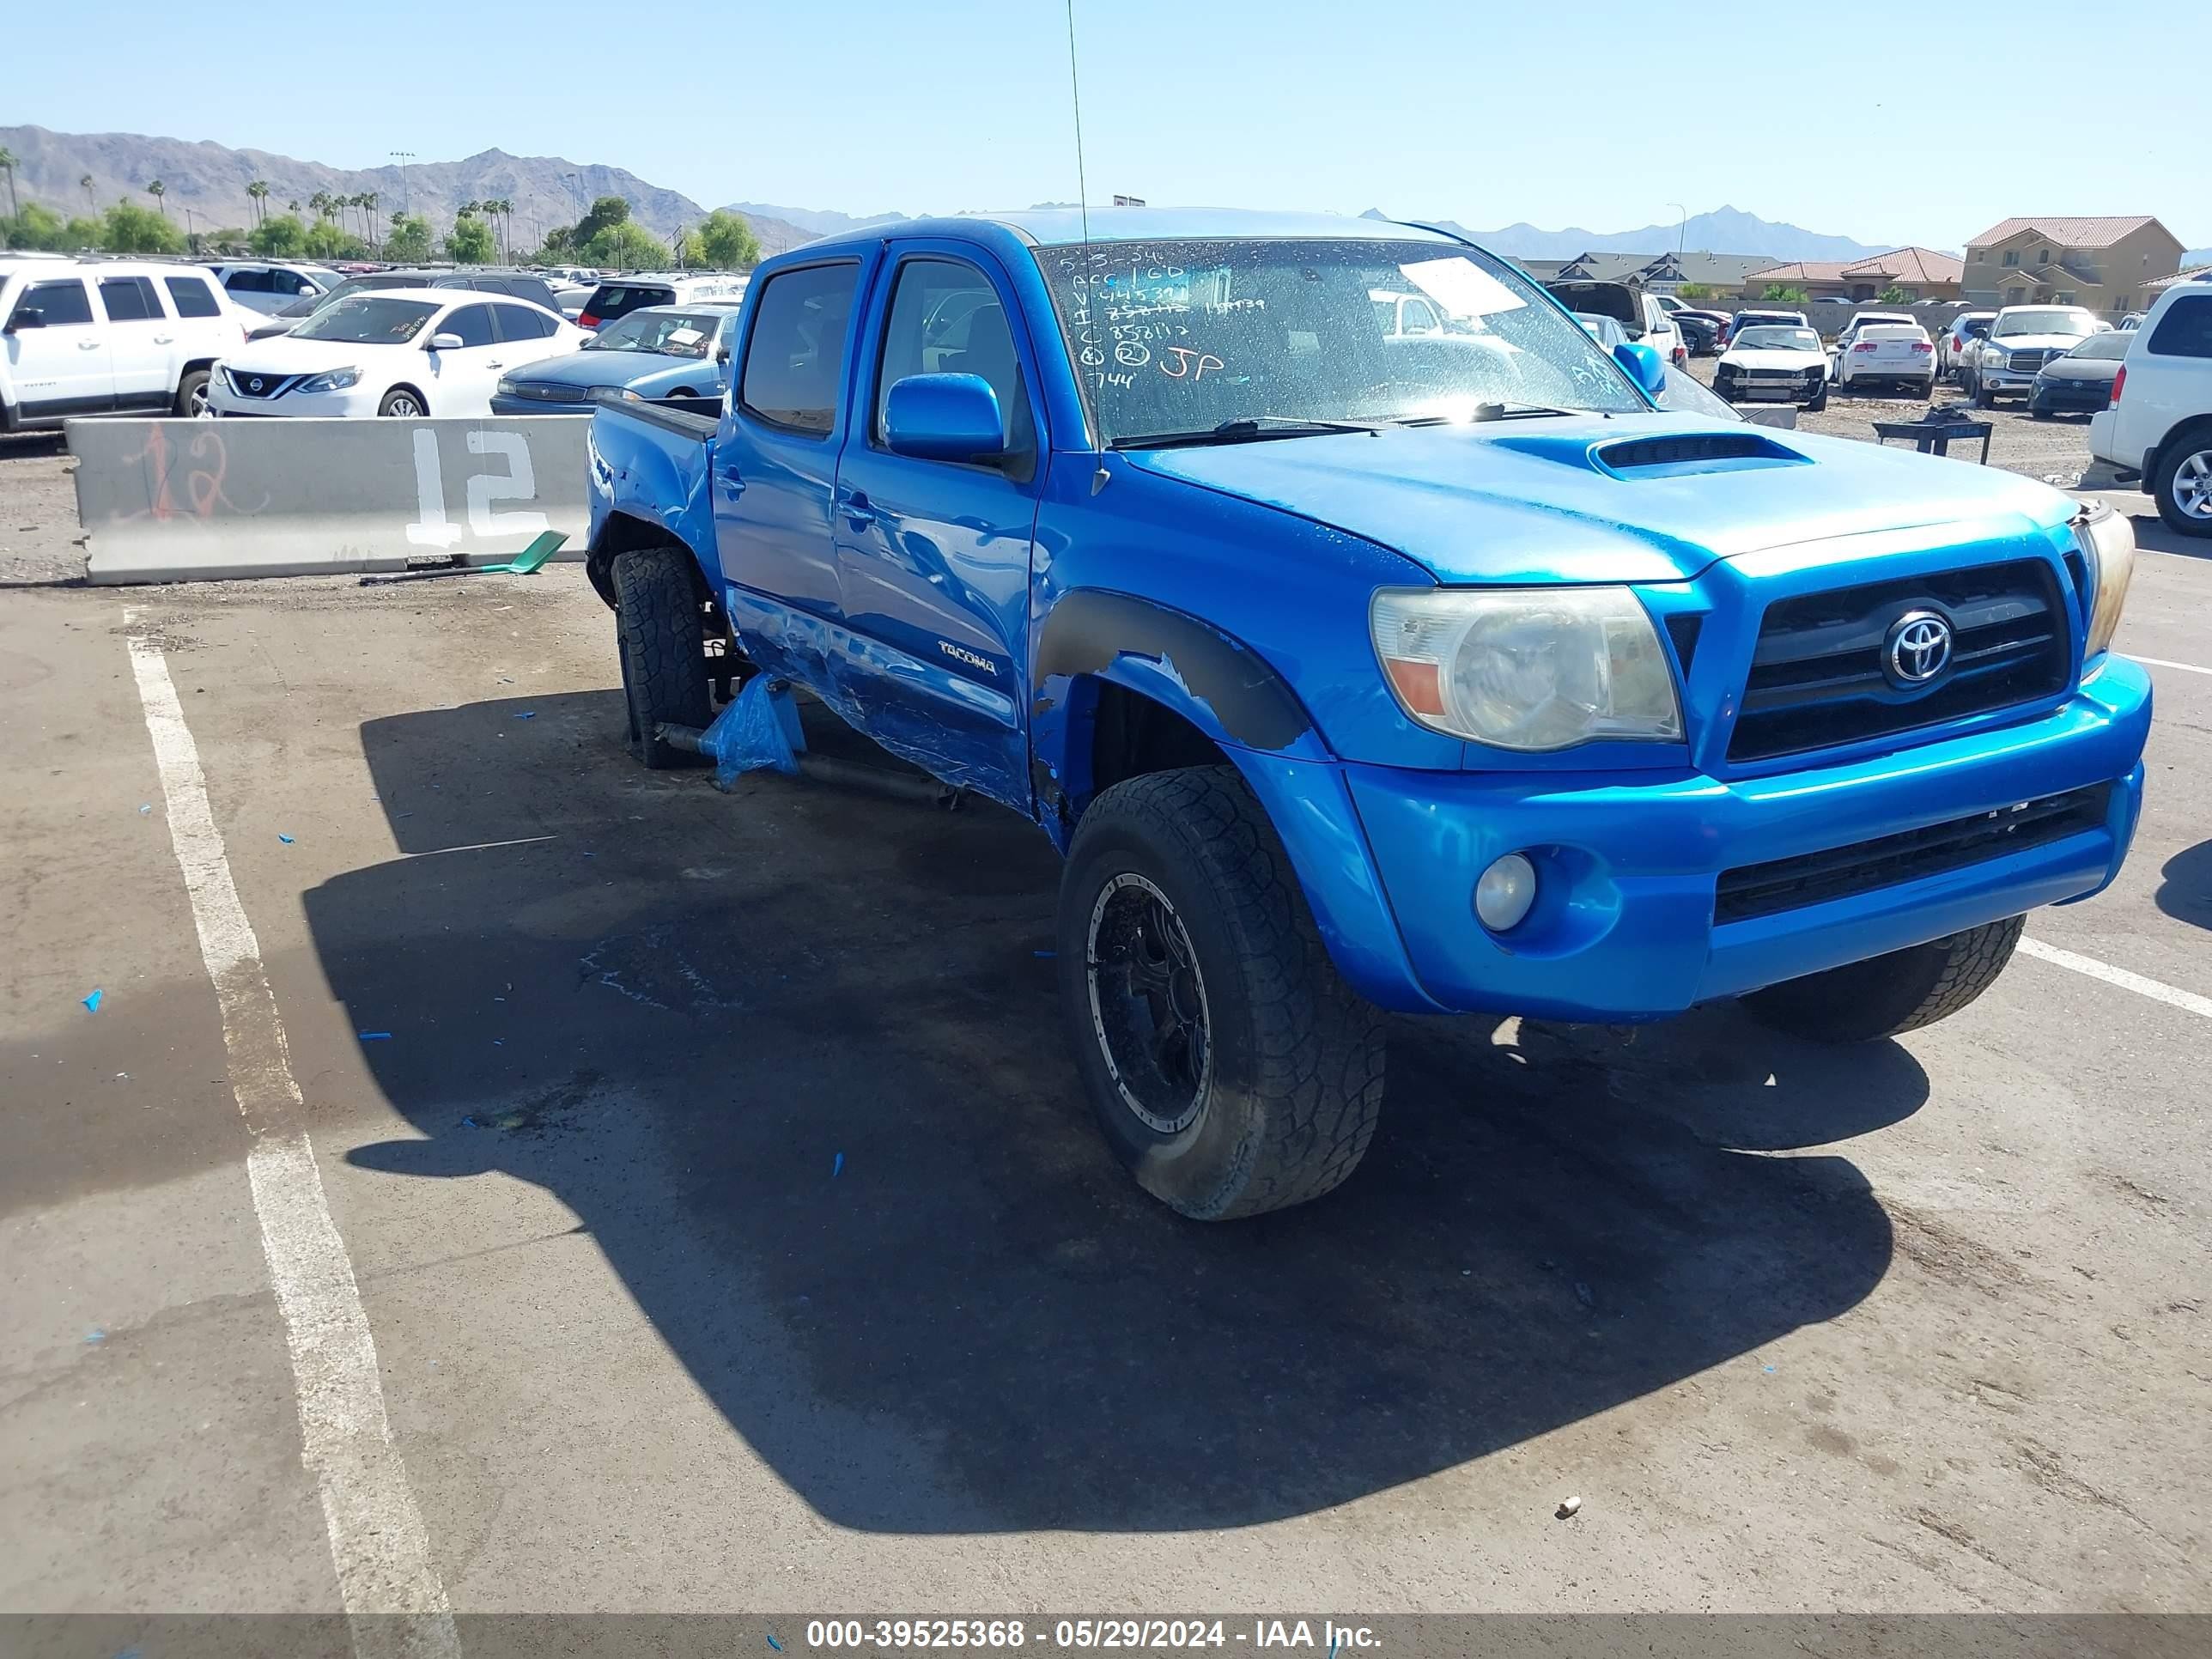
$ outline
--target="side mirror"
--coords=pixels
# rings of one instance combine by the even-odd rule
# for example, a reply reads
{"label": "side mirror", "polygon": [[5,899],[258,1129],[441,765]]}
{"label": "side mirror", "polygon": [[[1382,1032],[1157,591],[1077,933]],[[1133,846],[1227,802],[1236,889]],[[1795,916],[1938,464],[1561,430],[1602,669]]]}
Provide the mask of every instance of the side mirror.
{"label": "side mirror", "polygon": [[1613,348],[1615,360],[1643,392],[1656,399],[1666,385],[1666,365],[1661,355],[1655,348],[1636,343],[1624,343]]}
{"label": "side mirror", "polygon": [[886,401],[884,437],[892,453],[918,459],[959,462],[995,462],[1004,456],[1008,444],[1005,422],[994,391],[982,377],[962,374],[927,374],[905,377],[893,384]]}
{"label": "side mirror", "polygon": [[42,309],[32,307],[19,307],[10,317],[5,326],[4,332],[12,334],[24,329],[43,328],[45,325]]}
{"label": "side mirror", "polygon": [[453,350],[465,349],[465,342],[460,335],[449,331],[444,331],[434,334],[425,349],[431,351]]}
{"label": "side mirror", "polygon": [[727,365],[732,360],[732,354],[731,348],[726,343],[717,348],[714,360],[720,365]]}

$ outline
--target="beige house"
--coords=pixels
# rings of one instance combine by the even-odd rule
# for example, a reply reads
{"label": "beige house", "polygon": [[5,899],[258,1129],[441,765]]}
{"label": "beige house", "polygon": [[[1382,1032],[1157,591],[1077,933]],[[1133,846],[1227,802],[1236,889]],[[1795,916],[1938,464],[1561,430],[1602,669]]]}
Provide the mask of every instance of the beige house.
{"label": "beige house", "polygon": [[1746,300],[1758,301],[1770,284],[1795,289],[1814,300],[1832,297],[1862,303],[1876,301],[1891,289],[1899,290],[1905,304],[1949,301],[1961,298],[1962,263],[1956,256],[1911,246],[1850,262],[1794,262],[1767,266],[1746,276],[1741,290]]}
{"label": "beige house", "polygon": [[2116,217],[2015,217],[2004,221],[1969,241],[1965,264],[1964,295],[1971,303],[1991,307],[2043,303],[2080,305],[2115,317],[2143,306],[2148,284],[2177,272],[2183,244],[2154,216]]}

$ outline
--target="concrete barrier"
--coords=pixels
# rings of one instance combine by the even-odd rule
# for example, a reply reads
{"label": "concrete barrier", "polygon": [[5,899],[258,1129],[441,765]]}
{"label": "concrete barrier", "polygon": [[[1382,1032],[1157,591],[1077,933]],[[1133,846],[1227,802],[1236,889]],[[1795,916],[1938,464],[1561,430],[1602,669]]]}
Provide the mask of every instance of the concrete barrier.
{"label": "concrete barrier", "polygon": [[585,491],[587,416],[483,419],[117,419],[69,422],[81,525],[88,536],[88,580],[110,584],[389,570],[458,562],[478,565],[507,560],[549,528],[570,536],[561,558],[580,559],[587,516]]}

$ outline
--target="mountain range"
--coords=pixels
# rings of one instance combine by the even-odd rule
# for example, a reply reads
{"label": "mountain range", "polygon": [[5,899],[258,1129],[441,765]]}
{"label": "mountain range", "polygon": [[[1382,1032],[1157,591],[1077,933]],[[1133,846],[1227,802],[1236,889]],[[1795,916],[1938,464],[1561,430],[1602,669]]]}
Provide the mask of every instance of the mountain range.
{"label": "mountain range", "polygon": [[[653,185],[625,169],[552,157],[521,157],[495,149],[458,161],[395,162],[379,168],[344,169],[254,149],[234,149],[217,143],[124,133],[68,134],[34,126],[0,127],[0,144],[15,152],[18,194],[66,214],[87,212],[125,197],[149,204],[144,186],[158,179],[165,185],[161,204],[172,218],[201,230],[252,225],[256,210],[246,187],[258,179],[270,185],[266,208],[277,212],[321,192],[346,197],[374,192],[380,219],[401,208],[427,217],[435,233],[449,228],[463,203],[491,199],[513,201],[512,234],[520,246],[534,247],[551,227],[575,222],[593,198],[614,194],[629,202],[635,221],[664,239],[699,221],[707,210],[684,194]],[[1885,251],[1887,246],[1822,234],[1725,207],[1682,222],[1610,233],[1573,227],[1553,232],[1522,222],[1487,232],[1437,222],[1511,258],[1567,258],[1587,251],[1656,252],[1674,246],[1790,259],[1847,259]],[[749,220],[766,253],[778,252],[825,234],[902,222],[908,216],[890,210],[860,216],[839,210],[737,200],[726,207]]]}
{"label": "mountain range", "polygon": [[[1466,236],[1493,252],[1515,258],[1565,259],[1589,252],[1656,253],[1676,247],[1736,254],[1770,256],[1778,261],[1845,261],[1888,251],[1897,244],[1869,245],[1848,237],[1814,232],[1792,224],[1772,222],[1728,205],[1715,211],[1693,215],[1673,225],[1661,223],[1622,232],[1595,232],[1575,227],[1552,232],[1522,222],[1492,230],[1470,230],[1451,221],[1422,220]],[[1363,216],[1389,217],[1376,209]]]}
{"label": "mountain range", "polygon": [[[123,133],[68,134],[34,126],[0,127],[0,144],[15,153],[17,193],[67,215],[97,210],[124,197],[152,206],[144,187],[158,179],[165,186],[161,205],[172,219],[203,231],[252,225],[256,209],[246,187],[257,179],[268,183],[267,210],[279,213],[321,192],[346,196],[374,192],[380,220],[403,208],[427,218],[437,234],[448,230],[463,203],[489,199],[513,201],[512,232],[519,246],[533,248],[552,226],[574,223],[594,198],[614,194],[629,202],[635,221],[663,239],[704,218],[707,210],[679,192],[660,188],[622,168],[550,157],[522,157],[495,149],[455,161],[416,161],[367,169],[344,169],[254,149],[234,149],[217,143]],[[820,234],[769,214],[746,212],[765,252],[781,252]]]}

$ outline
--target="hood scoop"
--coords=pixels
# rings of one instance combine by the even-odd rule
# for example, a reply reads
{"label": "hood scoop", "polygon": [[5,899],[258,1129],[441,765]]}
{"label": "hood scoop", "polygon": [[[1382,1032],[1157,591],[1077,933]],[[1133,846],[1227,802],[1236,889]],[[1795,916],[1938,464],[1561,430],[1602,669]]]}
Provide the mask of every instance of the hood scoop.
{"label": "hood scoop", "polygon": [[1810,463],[1809,458],[1758,433],[1747,431],[1675,434],[1622,441],[1598,446],[1590,452],[1593,464],[1619,477],[1663,477]]}

